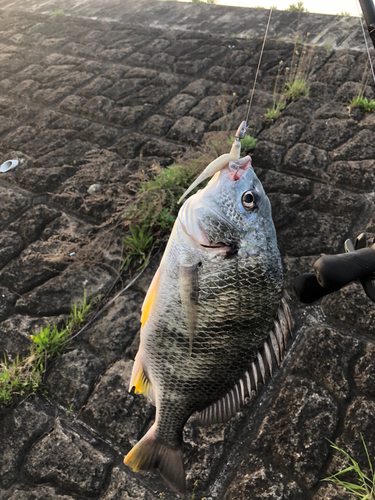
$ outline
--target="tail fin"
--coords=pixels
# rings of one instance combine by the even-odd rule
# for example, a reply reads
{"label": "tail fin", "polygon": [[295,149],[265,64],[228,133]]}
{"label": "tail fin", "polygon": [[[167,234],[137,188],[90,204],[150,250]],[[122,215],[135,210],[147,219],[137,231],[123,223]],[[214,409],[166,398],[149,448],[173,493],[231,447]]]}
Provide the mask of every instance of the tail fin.
{"label": "tail fin", "polygon": [[164,479],[175,492],[183,496],[186,491],[186,482],[181,450],[179,446],[173,446],[168,444],[161,439],[155,436],[155,429],[154,424],[147,433],[130,451],[126,456],[124,460],[124,464],[130,467],[134,472],[143,471],[149,471],[156,468]]}

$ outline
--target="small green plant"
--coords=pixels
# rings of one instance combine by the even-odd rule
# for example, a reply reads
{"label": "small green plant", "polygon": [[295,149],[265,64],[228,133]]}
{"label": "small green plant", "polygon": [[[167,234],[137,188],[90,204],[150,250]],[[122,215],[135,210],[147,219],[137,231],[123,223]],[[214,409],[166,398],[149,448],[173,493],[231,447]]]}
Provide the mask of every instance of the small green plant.
{"label": "small green plant", "polygon": [[194,483],[192,493],[190,499],[191,500],[195,500],[195,491],[198,485],[198,481],[197,479]]}
{"label": "small green plant", "polygon": [[[322,480],[332,482],[343,487],[357,498],[363,500],[375,500],[375,462],[373,463],[370,458],[363,436],[361,435],[362,442],[365,452],[369,469],[369,475],[364,473],[357,462],[345,451],[329,441],[332,448],[345,457],[339,457],[339,458],[343,464],[343,469],[337,473],[330,476]],[[357,484],[346,481],[342,478],[343,474],[354,473],[358,479]]]}
{"label": "small green plant", "polygon": [[299,97],[304,96],[308,97],[309,95],[309,88],[305,80],[303,79],[296,79],[291,83],[287,82],[286,84],[285,82],[285,89],[284,93],[285,97],[289,100],[293,100],[298,98]]}
{"label": "small green plant", "polygon": [[285,107],[285,103],[284,102],[280,102],[276,104],[271,108],[267,108],[267,112],[265,114],[266,121],[271,124],[275,121],[280,117],[281,113]]}
{"label": "small green plant", "polygon": [[40,373],[33,363],[33,358],[27,358],[20,360],[18,356],[12,363],[9,363],[5,357],[4,360],[0,365],[0,405],[5,405],[11,402],[14,395],[18,395],[22,396],[26,393],[35,392],[39,385],[41,380]]}
{"label": "small green plant", "polygon": [[[241,151],[243,155],[244,156],[254,148],[256,143],[257,142],[255,138],[246,134],[244,138],[240,140],[241,144]],[[227,142],[230,147],[234,143],[232,142],[236,139],[233,137],[227,138]]]}
{"label": "small green plant", "polygon": [[152,249],[154,240],[154,236],[150,228],[138,226],[128,228],[130,229],[131,236],[123,237],[124,249],[126,256],[121,265],[121,270],[128,270],[130,266],[134,264],[139,265],[138,270],[142,269],[146,263]]}
{"label": "small green plant", "polygon": [[52,15],[57,16],[65,16],[65,13],[61,10],[57,10],[53,12],[52,11]]}
{"label": "small green plant", "polygon": [[266,123],[271,124],[278,119],[282,111],[285,107],[285,96],[279,94],[280,75],[283,69],[283,61],[279,61],[278,70],[277,75],[275,81],[273,92],[273,101],[272,108],[267,108],[267,112],[265,114]]}
{"label": "small green plant", "polygon": [[126,271],[133,268],[140,269],[144,266],[155,243],[163,238],[173,227],[179,208],[177,201],[197,176],[197,169],[193,161],[193,165],[174,164],[166,168],[154,164],[149,175],[143,171],[134,175],[127,187],[136,194],[125,207],[123,217],[128,233],[123,239],[125,257],[121,265],[121,269]]}
{"label": "small green plant", "polygon": [[359,108],[363,114],[364,113],[368,112],[366,113],[374,112],[375,110],[375,100],[373,99],[372,98],[369,102],[367,98],[362,95],[361,95],[354,98],[350,101],[350,106],[353,108]]}
{"label": "small green plant", "polygon": [[10,403],[13,397],[17,395],[21,396],[27,393],[34,393],[39,388],[50,360],[63,352],[66,342],[74,330],[78,328],[85,321],[87,314],[94,301],[87,302],[86,292],[84,292],[84,299],[77,304],[76,302],[72,307],[70,316],[62,327],[49,324],[38,332],[33,331],[31,336],[32,344],[29,355],[21,359],[18,357],[11,363],[5,358],[0,364],[0,405],[4,405]]}
{"label": "small green plant", "polygon": [[343,16],[349,16],[350,18],[351,14],[350,13],[346,11],[343,11],[339,14],[336,15]]}
{"label": "small green plant", "polygon": [[332,47],[332,44],[329,42],[327,42],[324,46],[325,52],[326,50],[327,56],[330,52]]}
{"label": "small green plant", "polygon": [[[71,308],[71,312],[69,318],[66,323],[66,328],[70,336],[71,332],[76,329],[80,327],[85,320],[89,311],[93,304],[94,300],[87,301],[87,294],[85,289],[84,294],[82,300],[73,304]],[[94,301],[100,301],[100,295]]]}
{"label": "small green plant", "polygon": [[301,40],[298,34],[296,34],[292,59],[290,67],[285,68],[285,83],[283,93],[285,101],[296,99],[301,96],[309,96],[309,88],[308,81],[312,72],[311,66],[315,47],[314,45],[308,45],[308,40],[310,33],[307,33],[305,38]]}
{"label": "small green plant", "polygon": [[294,3],[289,5],[289,7],[285,10],[289,11],[304,12],[308,12],[308,10],[304,7],[303,2],[304,1],[297,1],[297,2],[295,5]]}

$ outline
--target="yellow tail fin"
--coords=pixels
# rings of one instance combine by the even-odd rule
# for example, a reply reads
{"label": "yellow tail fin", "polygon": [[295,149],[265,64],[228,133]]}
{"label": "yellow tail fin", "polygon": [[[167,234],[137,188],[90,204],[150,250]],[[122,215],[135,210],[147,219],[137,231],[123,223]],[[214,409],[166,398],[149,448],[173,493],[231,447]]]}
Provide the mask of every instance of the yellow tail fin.
{"label": "yellow tail fin", "polygon": [[173,490],[180,495],[184,495],[186,491],[186,482],[181,449],[179,446],[170,445],[159,438],[155,436],[155,423],[147,433],[130,451],[126,456],[124,460],[124,464],[130,467],[134,472],[145,471],[149,471],[153,469],[158,469],[161,475]]}

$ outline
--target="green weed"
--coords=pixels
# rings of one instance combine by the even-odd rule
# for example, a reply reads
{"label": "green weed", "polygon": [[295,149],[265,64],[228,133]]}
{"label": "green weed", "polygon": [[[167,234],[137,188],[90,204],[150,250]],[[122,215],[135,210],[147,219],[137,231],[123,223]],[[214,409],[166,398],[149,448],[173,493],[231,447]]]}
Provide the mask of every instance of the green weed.
{"label": "green weed", "polygon": [[65,16],[65,13],[61,10],[57,10],[53,12],[52,11],[52,15],[59,16]]}
{"label": "green weed", "polygon": [[278,119],[281,114],[281,113],[285,107],[285,103],[284,102],[280,102],[276,104],[271,108],[267,108],[267,112],[265,114],[266,121],[271,124],[272,123]]}
{"label": "green weed", "polygon": [[[85,320],[88,313],[93,304],[95,299],[91,299],[88,303],[87,298],[87,294],[85,289],[84,294],[82,300],[73,304],[69,318],[66,323],[66,327],[70,335],[74,329],[75,330],[80,327]],[[100,294],[95,300],[96,301],[100,301]]]}
{"label": "green weed", "polygon": [[85,320],[88,312],[92,305],[93,301],[87,302],[86,292],[84,292],[84,299],[77,304],[72,305],[70,317],[61,328],[56,325],[48,325],[37,332],[33,331],[31,336],[32,344],[29,355],[21,359],[18,357],[11,363],[5,358],[0,364],[0,405],[4,405],[10,403],[13,397],[18,395],[21,396],[27,393],[35,393],[40,386],[44,374],[51,359],[62,353],[65,348],[65,343],[75,329],[77,329]]}
{"label": "green weed", "polygon": [[[332,448],[345,457],[346,458],[339,457],[344,467],[341,471],[322,480],[332,482],[343,487],[357,498],[363,500],[375,500],[375,462],[372,463],[364,440],[361,434],[361,438],[365,452],[369,468],[370,475],[366,475],[361,469],[358,463],[345,451],[329,441]],[[357,478],[357,484],[346,481],[342,478],[343,475],[349,473],[355,473]]]}
{"label": "green weed", "polygon": [[144,266],[152,248],[157,241],[162,239],[172,228],[177,216],[179,208],[177,201],[197,176],[197,170],[193,165],[174,164],[166,168],[154,165],[151,170],[151,176],[143,172],[134,175],[128,186],[136,195],[125,209],[123,216],[128,234],[123,238],[125,257],[121,265],[121,269],[128,270],[135,267],[139,270]]}
{"label": "green weed", "polygon": [[146,263],[152,249],[154,238],[151,228],[136,226],[129,228],[131,235],[123,238],[124,246],[124,251],[126,256],[121,265],[121,270],[127,271],[131,265],[139,265],[138,270],[142,269]]}
{"label": "green weed", "polygon": [[369,102],[367,98],[362,95],[361,95],[354,98],[350,101],[350,106],[353,108],[358,108],[364,113],[369,112],[367,113],[374,112],[375,110],[375,100],[373,99],[372,98]]}
{"label": "green weed", "polygon": [[329,42],[327,42],[324,46],[325,52],[326,50],[327,56],[330,52],[332,47],[332,44]]}
{"label": "green weed", "polygon": [[351,14],[350,13],[346,11],[343,11],[339,14],[336,15],[343,16],[347,16],[351,17]]}
{"label": "green weed", "polygon": [[281,114],[282,111],[285,107],[285,95],[280,95],[279,91],[280,75],[283,68],[283,61],[280,61],[279,63],[277,75],[275,81],[273,92],[273,103],[272,108],[267,108],[267,112],[265,113],[266,123],[270,124],[277,120]]}
{"label": "green weed", "polygon": [[[244,138],[240,140],[241,144],[241,153],[244,156],[250,152],[255,146],[256,142],[257,142],[255,138],[246,134]],[[227,142],[228,146],[231,146],[233,142],[236,139],[233,137],[227,138]]]}
{"label": "green weed", "polygon": [[293,100],[299,98],[297,97],[305,96],[309,96],[309,88],[305,80],[303,79],[296,79],[291,83],[287,82],[286,84],[285,82],[285,89],[284,94],[288,100]]}
{"label": "green weed", "polygon": [[289,7],[285,10],[289,11],[304,12],[310,12],[304,7],[303,2],[304,1],[297,1],[297,2],[295,5],[294,3],[289,5]]}
{"label": "green weed", "polygon": [[289,74],[286,80],[284,91],[284,97],[288,100],[296,99],[301,96],[309,96],[309,90],[308,81],[311,75],[312,71],[311,67],[315,46],[308,46],[308,40],[310,33],[307,34],[304,40],[301,41],[297,33],[295,40],[292,60],[290,68],[286,68],[285,72]]}
{"label": "green weed", "polygon": [[192,493],[190,499],[191,500],[195,500],[195,491],[198,485],[198,481],[197,479],[194,483]]}
{"label": "green weed", "polygon": [[0,365],[0,405],[5,405],[11,402],[14,395],[23,395],[30,392],[35,392],[41,381],[41,376],[39,372],[32,362],[33,359],[27,358],[20,360],[18,356],[12,363],[9,363],[5,357],[4,360]]}

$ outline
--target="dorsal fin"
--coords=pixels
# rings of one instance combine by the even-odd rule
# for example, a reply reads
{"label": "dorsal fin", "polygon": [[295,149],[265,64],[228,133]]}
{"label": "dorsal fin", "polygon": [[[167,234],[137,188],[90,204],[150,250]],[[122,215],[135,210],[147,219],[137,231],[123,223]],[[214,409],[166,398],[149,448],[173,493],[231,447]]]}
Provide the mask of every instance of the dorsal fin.
{"label": "dorsal fin", "polygon": [[271,330],[267,339],[257,354],[255,359],[249,368],[242,377],[229,392],[221,398],[210,405],[198,414],[197,420],[199,424],[205,426],[213,424],[226,422],[236,414],[247,397],[251,397],[256,393],[260,382],[265,383],[267,376],[272,377],[273,372],[280,364],[284,356],[289,337],[292,337],[292,318],[287,301],[289,298],[285,293],[283,297],[275,320],[273,329]]}

